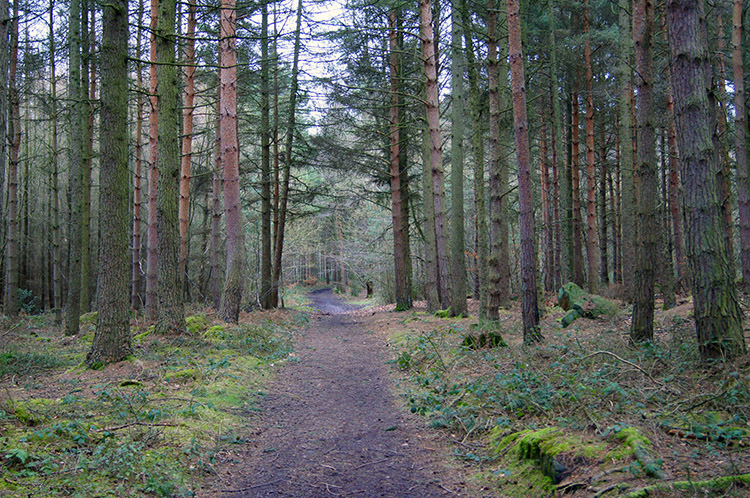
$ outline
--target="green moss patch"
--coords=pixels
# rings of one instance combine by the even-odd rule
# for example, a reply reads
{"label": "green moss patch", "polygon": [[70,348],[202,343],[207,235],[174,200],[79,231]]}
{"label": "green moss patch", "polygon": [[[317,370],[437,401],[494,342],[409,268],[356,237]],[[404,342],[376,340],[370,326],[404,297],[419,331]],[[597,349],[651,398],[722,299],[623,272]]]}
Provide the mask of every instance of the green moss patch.
{"label": "green moss patch", "polygon": [[498,467],[502,472],[495,473],[505,477],[501,486],[502,493],[512,497],[535,496],[553,496],[555,489],[555,485],[563,480],[577,468],[600,458],[606,451],[606,443],[599,441],[595,441],[577,434],[567,432],[557,427],[551,427],[535,430],[527,430],[506,434],[501,428],[497,427],[490,432],[490,454],[498,460]]}
{"label": "green moss patch", "polygon": [[207,318],[203,315],[196,315],[192,316],[189,316],[185,318],[186,326],[186,331],[190,334],[197,334],[201,333],[207,329],[208,325]]}

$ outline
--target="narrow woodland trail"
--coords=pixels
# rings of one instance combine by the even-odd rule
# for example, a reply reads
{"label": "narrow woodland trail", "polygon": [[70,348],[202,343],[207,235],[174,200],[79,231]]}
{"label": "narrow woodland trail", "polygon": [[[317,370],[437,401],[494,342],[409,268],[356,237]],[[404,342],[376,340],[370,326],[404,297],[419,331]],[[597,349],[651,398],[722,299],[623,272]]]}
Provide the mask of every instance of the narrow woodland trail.
{"label": "narrow woodland trail", "polygon": [[440,486],[437,471],[426,468],[423,448],[388,389],[388,366],[384,363],[385,347],[379,338],[363,329],[355,316],[342,314],[354,308],[342,302],[328,289],[310,294],[314,304],[323,313],[306,328],[296,348],[300,362],[289,362],[280,372],[263,405],[262,430],[250,448],[244,476],[233,483],[235,492],[224,492],[221,496],[266,497],[321,497],[344,496],[379,497],[418,497],[459,496]]}

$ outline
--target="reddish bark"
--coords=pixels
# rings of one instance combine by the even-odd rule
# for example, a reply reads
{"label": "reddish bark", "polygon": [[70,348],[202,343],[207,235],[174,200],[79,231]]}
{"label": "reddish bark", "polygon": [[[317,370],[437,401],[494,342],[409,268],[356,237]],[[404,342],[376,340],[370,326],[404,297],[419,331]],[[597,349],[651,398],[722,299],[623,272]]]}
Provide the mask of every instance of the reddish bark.
{"label": "reddish bark", "polygon": [[185,80],[183,118],[183,130],[180,181],[179,216],[180,250],[179,269],[181,288],[185,291],[188,250],[188,235],[189,213],[191,169],[193,132],[193,124],[195,89],[194,85],[195,63],[195,48],[196,6],[194,2],[189,2],[188,7],[188,14],[185,55]]}
{"label": "reddish bark", "polygon": [[591,44],[588,0],[584,0],[583,11],[583,26],[585,39],[584,48],[585,81],[586,93],[586,135],[587,187],[587,258],[589,291],[596,293],[598,289],[599,270],[596,222],[596,193],[594,139],[594,114],[593,91],[593,78],[591,56]]}
{"label": "reddish bark", "polygon": [[156,41],[156,33],[158,14],[158,0],[151,0],[150,7],[150,27],[151,31],[150,40],[149,97],[150,108],[149,115],[149,159],[148,192],[147,245],[146,305],[147,316],[149,320],[156,320],[157,314],[157,293],[158,281],[157,250],[158,246],[157,235],[157,202],[158,180],[158,109],[157,86]]}

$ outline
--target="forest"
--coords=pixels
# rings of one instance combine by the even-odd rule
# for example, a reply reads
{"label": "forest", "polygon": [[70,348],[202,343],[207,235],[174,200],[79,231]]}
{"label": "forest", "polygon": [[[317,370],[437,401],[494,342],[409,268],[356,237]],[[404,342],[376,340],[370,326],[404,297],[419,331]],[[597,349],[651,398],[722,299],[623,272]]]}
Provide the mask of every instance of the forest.
{"label": "forest", "polygon": [[[326,496],[330,495],[391,496],[746,496],[750,491],[750,371],[745,314],[750,308],[750,176],[745,65],[750,63],[749,7],[740,0],[416,0],[219,0],[0,0],[0,161],[0,475],[0,496]],[[339,459],[322,447],[313,459],[336,475],[323,476],[300,463],[299,446],[330,437],[324,426],[368,426],[376,413],[383,430]],[[343,429],[333,448],[360,437]],[[316,434],[310,441],[298,419],[307,419]],[[368,389],[353,381],[361,374],[372,380]]]}

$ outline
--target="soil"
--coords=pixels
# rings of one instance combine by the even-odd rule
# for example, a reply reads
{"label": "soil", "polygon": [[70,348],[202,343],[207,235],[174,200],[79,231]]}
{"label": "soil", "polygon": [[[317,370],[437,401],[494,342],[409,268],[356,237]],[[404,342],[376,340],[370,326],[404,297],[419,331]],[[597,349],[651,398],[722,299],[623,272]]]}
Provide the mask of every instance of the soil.
{"label": "soil", "polygon": [[261,427],[241,463],[223,470],[221,496],[265,497],[320,497],[343,496],[388,497],[419,497],[462,496],[460,479],[453,470],[444,468],[445,454],[429,446],[431,436],[397,406],[396,400],[390,390],[389,371],[386,361],[387,348],[382,338],[366,326],[366,317],[354,312],[358,307],[343,302],[329,288],[310,293],[313,307],[320,310],[297,343],[296,358],[284,366],[263,402]]}

